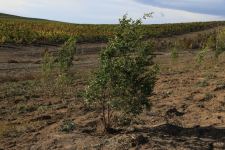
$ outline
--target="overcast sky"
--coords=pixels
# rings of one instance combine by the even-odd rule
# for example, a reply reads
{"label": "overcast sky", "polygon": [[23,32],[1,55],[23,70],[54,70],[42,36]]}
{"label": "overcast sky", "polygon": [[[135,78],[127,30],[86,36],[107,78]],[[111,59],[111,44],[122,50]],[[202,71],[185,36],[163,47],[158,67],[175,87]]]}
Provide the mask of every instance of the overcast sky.
{"label": "overcast sky", "polygon": [[55,20],[74,23],[88,23],[105,24],[118,23],[118,18],[122,16],[123,14],[128,13],[130,17],[139,18],[145,13],[150,12],[154,12],[153,18],[144,23],[170,23],[185,22],[202,21],[221,20],[225,20],[225,0],[0,0],[0,12],[29,17],[40,18]]}

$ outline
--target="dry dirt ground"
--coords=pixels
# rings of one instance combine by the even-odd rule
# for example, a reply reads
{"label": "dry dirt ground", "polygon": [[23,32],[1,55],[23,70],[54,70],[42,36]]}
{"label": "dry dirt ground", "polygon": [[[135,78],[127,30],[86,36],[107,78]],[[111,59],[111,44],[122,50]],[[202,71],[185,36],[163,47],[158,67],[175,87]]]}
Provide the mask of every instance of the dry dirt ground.
{"label": "dry dirt ground", "polygon": [[[102,134],[100,118],[100,113],[83,105],[82,101],[81,92],[84,88],[91,73],[98,65],[98,56],[97,51],[106,45],[104,44],[86,44],[78,46],[79,51],[74,60],[73,72],[76,77],[74,81],[74,87],[76,91],[72,97],[63,101],[56,97],[46,98],[41,96],[33,90],[31,90],[29,85],[36,86],[32,81],[39,78],[41,57],[46,48],[55,53],[58,48],[57,46],[6,46],[0,47],[0,150],[6,150],[10,149],[15,150],[47,150],[51,149],[66,150],[114,150],[139,149],[162,150],[198,150],[225,149],[225,56],[221,55],[219,60],[216,62],[211,58],[212,54],[208,55],[204,63],[200,65],[196,63],[196,51],[189,50],[180,52],[178,59],[172,61],[169,52],[160,52],[154,61],[160,66],[160,70],[154,92],[153,96],[149,98],[152,104],[152,110],[144,112],[127,126],[117,126],[117,131],[112,134]],[[66,126],[74,129],[67,133],[60,131]],[[65,124],[66,120],[70,123]]]}

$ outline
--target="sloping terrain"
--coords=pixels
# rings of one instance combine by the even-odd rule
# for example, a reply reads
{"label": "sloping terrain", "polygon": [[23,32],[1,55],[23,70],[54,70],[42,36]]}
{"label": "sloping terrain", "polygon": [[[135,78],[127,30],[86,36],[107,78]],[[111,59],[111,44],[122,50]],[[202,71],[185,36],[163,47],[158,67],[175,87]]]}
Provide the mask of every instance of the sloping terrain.
{"label": "sloping terrain", "polygon": [[[98,63],[98,55],[94,51],[105,45],[102,45],[80,45],[78,50],[84,50],[83,54],[79,54],[74,61],[74,72],[76,79],[74,83],[75,97],[63,101],[57,98],[44,98],[31,91],[34,90],[26,87],[33,82],[27,79],[36,79],[40,70],[38,68],[41,54],[45,47],[39,47],[1,48],[1,52],[4,53],[4,58],[1,53],[1,61],[7,63],[0,68],[8,70],[6,75],[1,77],[2,81],[1,87],[0,114],[0,148],[5,149],[102,149],[133,149],[137,148],[144,149],[201,149],[224,148],[225,136],[224,123],[225,119],[224,106],[225,91],[224,63],[224,54],[220,59],[215,68],[209,54],[208,62],[200,67],[196,62],[196,53],[192,51],[182,51],[177,62],[171,61],[169,52],[161,52],[155,59],[161,69],[155,89],[154,95],[149,99],[152,103],[152,110],[145,112],[128,126],[117,126],[118,130],[113,134],[104,135],[101,131],[101,126],[99,113],[95,111],[87,109],[82,103],[82,98],[78,92],[83,90],[87,82],[90,71],[97,67]],[[75,130],[65,133],[60,131],[65,120],[71,120],[75,125]],[[48,47],[50,50],[55,51],[58,47]],[[28,69],[20,68],[21,65]],[[90,51],[87,54],[85,50]],[[6,73],[5,70],[0,73]],[[19,62],[12,62],[16,60]]]}
{"label": "sloping terrain", "polygon": [[[225,54],[222,54],[216,62],[212,57],[213,53],[208,53],[203,64],[196,63],[196,58],[200,45],[200,39],[206,35],[210,34],[218,27],[212,27],[214,28],[201,31],[169,37],[155,39],[160,41],[154,60],[160,67],[160,71],[157,77],[158,78],[153,94],[149,99],[152,104],[151,110],[147,110],[138,117],[132,120],[128,118],[123,118],[114,126],[114,130],[108,134],[103,134],[100,112],[84,105],[83,101],[82,94],[92,73],[98,66],[99,60],[98,52],[107,45],[104,43],[79,43],[77,52],[73,62],[72,72],[74,76],[72,88],[70,92],[70,96],[63,100],[57,97],[53,97],[43,96],[43,90],[38,82],[40,77],[42,57],[45,50],[47,49],[55,55],[59,47],[57,44],[53,46],[47,45],[25,45],[9,43],[1,44],[0,49],[0,150],[13,150],[24,149],[35,150],[40,149],[75,150],[73,149],[96,150],[100,149],[107,150],[145,149],[156,150],[211,150],[216,149],[221,150],[225,148]],[[176,60],[172,60],[170,52],[168,50],[168,45],[178,40],[186,43],[191,42],[179,50],[179,56]],[[192,42],[196,43],[195,47]]]}
{"label": "sloping terrain", "polygon": [[[75,36],[77,38],[77,42],[82,43],[90,43],[107,42],[109,38],[113,36],[115,32],[115,29],[117,25],[113,25],[75,24],[52,21],[40,19],[20,17],[11,15],[4,14],[0,14],[0,45],[5,44],[23,44],[27,45],[40,44],[49,44],[53,45],[57,44],[61,44],[68,40],[71,36]],[[183,23],[174,24],[152,25],[143,25],[144,35],[146,39],[153,38],[159,38],[172,37],[175,35],[180,35],[192,32],[196,32],[221,26],[225,24],[225,22],[221,21],[216,21],[214,22],[205,22]]]}

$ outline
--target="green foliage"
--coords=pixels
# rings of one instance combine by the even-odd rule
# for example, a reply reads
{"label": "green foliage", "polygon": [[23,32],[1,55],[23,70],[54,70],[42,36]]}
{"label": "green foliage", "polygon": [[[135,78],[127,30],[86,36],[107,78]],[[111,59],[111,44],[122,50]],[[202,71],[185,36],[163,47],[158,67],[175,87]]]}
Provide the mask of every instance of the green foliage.
{"label": "green foliage", "polygon": [[216,43],[215,56],[216,58],[220,57],[218,56],[225,51],[225,29],[222,29],[218,30],[216,39]]}
{"label": "green foliage", "polygon": [[206,48],[203,49],[198,53],[197,58],[196,60],[198,64],[202,64],[205,58],[205,57],[209,50]]}
{"label": "green foliage", "polygon": [[95,79],[91,80],[86,92],[86,101],[90,104],[100,105],[101,109],[102,107],[103,122],[106,129],[111,127],[111,119],[113,111],[118,111],[125,115],[133,115],[135,116],[141,113],[145,107],[149,107],[150,105],[148,98],[152,93],[156,79],[156,70],[153,66],[151,51],[151,46],[147,43],[143,41],[143,31],[141,27],[142,22],[141,19],[135,20],[130,19],[125,15],[120,21],[114,38],[110,40],[106,49],[101,52],[100,63],[100,67],[95,75]]}
{"label": "green foliage", "polygon": [[76,51],[76,40],[75,38],[71,38],[67,41],[66,41],[62,48],[59,50],[58,59],[57,57],[59,68],[61,73],[65,73],[68,72],[70,67],[72,66],[72,62]]}
{"label": "green foliage", "polygon": [[17,109],[18,113],[21,114],[29,112],[33,112],[33,111],[37,110],[37,106],[30,106],[23,104],[19,105],[18,104]]}
{"label": "green foliage", "polygon": [[215,59],[217,60],[220,54],[222,54],[225,50],[225,28],[221,28],[219,29],[214,32],[209,36],[207,41],[205,45],[205,49],[211,50],[209,49],[212,49],[213,50],[215,55]]}
{"label": "green foliage", "polygon": [[72,83],[72,80],[70,76],[67,75],[69,74],[63,73],[62,73],[58,75],[56,79],[55,84],[56,95],[57,95],[63,100],[70,94],[71,90],[70,88]]}
{"label": "green foliage", "polygon": [[205,46],[205,48],[212,49],[216,48],[216,32],[213,32],[211,36],[208,37],[207,42]]}
{"label": "green foliage", "polygon": [[0,89],[0,99],[13,99],[21,101],[29,100],[31,98],[36,98],[39,96],[37,95],[39,92],[39,82],[35,81],[28,80],[26,81],[13,82],[9,82],[2,84],[2,85]]}
{"label": "green foliage", "polygon": [[202,47],[202,50],[198,53],[197,58],[196,60],[198,64],[202,64],[206,56],[210,50],[214,51],[215,55],[216,60],[217,59],[219,55],[220,55],[222,51],[220,50],[222,50],[221,45],[224,43],[221,36],[219,31],[215,31],[213,32],[208,36],[206,41],[204,43]]}
{"label": "green foliage", "polygon": [[61,100],[62,98],[63,100],[69,91],[69,85],[70,87],[72,81],[70,75],[70,69],[72,66],[73,59],[76,51],[76,39],[74,38],[70,38],[62,47],[59,51],[58,55],[55,59],[46,49],[46,51],[43,58],[42,69],[42,77],[43,89],[46,96],[56,95],[60,96]]}
{"label": "green foliage", "polygon": [[171,57],[174,62],[178,59],[179,55],[178,51],[176,47],[173,47],[171,51]]}
{"label": "green foliage", "polygon": [[72,82],[71,79],[69,72],[73,62],[74,57],[76,50],[76,39],[74,38],[70,38],[63,46],[59,51],[59,53],[57,58],[58,64],[58,75],[56,81],[57,92],[62,100],[63,99],[64,99],[66,95],[67,92],[69,92],[69,86],[71,83]]}
{"label": "green foliage", "polygon": [[49,80],[49,79],[51,76],[53,70],[54,64],[54,56],[53,58],[52,54],[49,53],[47,49],[46,49],[43,57],[42,68],[42,76],[45,76],[43,77],[47,79],[45,80]]}
{"label": "green foliage", "polygon": [[51,53],[48,52],[48,50],[45,50],[45,51],[42,62],[42,66],[41,70],[42,68],[41,77],[42,89],[45,96],[49,97],[50,96],[54,93],[54,77],[55,79],[54,74],[54,58]]}
{"label": "green foliage", "polygon": [[74,122],[71,120],[64,120],[60,126],[60,127],[59,131],[67,133],[72,132],[75,128],[76,127]]}

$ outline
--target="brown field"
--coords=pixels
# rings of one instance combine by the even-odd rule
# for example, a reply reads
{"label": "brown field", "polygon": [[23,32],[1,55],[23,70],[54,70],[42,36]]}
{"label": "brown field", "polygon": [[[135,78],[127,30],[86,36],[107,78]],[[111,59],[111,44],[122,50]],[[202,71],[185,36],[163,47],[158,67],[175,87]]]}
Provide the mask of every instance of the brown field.
{"label": "brown field", "polygon": [[[32,150],[58,149],[63,150],[87,150],[136,149],[171,150],[175,149],[184,150],[196,150],[225,149],[225,54],[221,55],[218,62],[215,62],[210,53],[202,65],[198,65],[195,60],[198,50],[186,49],[179,52],[179,57],[177,61],[172,61],[168,50],[158,51],[155,61],[160,67],[160,72],[153,96],[149,98],[152,104],[152,109],[144,112],[137,118],[133,121],[131,125],[122,127],[118,125],[117,130],[112,134],[102,134],[102,127],[99,112],[89,109],[83,105],[81,93],[85,87],[92,71],[98,66],[98,51],[106,45],[102,42],[97,44],[82,44],[78,45],[78,53],[75,58],[73,64],[74,82],[73,86],[74,90],[71,97],[63,101],[58,98],[53,97],[49,98],[44,98],[35,90],[28,85],[32,84],[32,87],[37,87],[33,81],[39,78],[41,61],[43,53],[46,48],[51,52],[56,53],[59,46],[25,46],[5,45],[0,48],[0,150],[8,149],[17,150],[23,149]],[[68,119],[72,120],[75,124],[75,130],[68,133],[63,133],[59,131],[63,121]]]}

